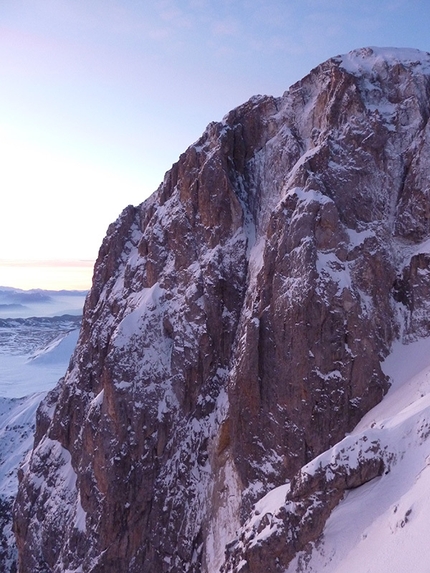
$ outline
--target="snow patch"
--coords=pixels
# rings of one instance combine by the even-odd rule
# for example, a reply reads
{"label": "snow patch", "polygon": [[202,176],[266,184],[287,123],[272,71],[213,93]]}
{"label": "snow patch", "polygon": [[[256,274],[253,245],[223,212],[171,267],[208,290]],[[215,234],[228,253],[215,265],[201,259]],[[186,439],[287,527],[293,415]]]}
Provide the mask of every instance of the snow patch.
{"label": "snow patch", "polygon": [[80,492],[78,492],[77,502],[76,505],[75,528],[83,533],[86,533],[86,517],[87,513],[85,511],[82,507],[81,502]]}
{"label": "snow patch", "polygon": [[63,336],[60,336],[47,346],[37,351],[31,356],[28,358],[27,362],[36,365],[45,365],[61,363],[66,365],[76,346],[79,334],[79,328]]}
{"label": "snow patch", "polygon": [[380,70],[388,65],[393,66],[399,63],[416,68],[421,73],[426,74],[430,74],[430,54],[417,49],[407,48],[377,47],[371,47],[358,49],[341,56],[334,58],[339,62],[341,67],[351,74],[358,76],[367,75],[371,73],[375,70]]}

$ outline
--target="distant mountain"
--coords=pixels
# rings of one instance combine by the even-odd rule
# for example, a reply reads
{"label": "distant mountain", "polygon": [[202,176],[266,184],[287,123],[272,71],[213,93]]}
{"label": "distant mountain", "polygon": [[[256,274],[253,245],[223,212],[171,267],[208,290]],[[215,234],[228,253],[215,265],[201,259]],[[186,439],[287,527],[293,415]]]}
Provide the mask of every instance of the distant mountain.
{"label": "distant mountain", "polygon": [[110,228],[99,252],[77,347],[65,378],[47,396],[38,410],[34,447],[21,472],[15,508],[15,527],[21,573],[38,571],[104,573],[246,573],[374,571],[380,573],[428,570],[425,549],[430,509],[427,498],[430,425],[428,366],[430,326],[430,54],[413,50],[366,48],[327,60],[279,98],[257,96],[208,127],[202,137],[181,156],[154,195],[138,207],[128,206]]}
{"label": "distant mountain", "polygon": [[82,308],[88,291],[78,291],[74,290],[70,291],[64,290],[59,291],[35,289],[26,291],[9,287],[0,287],[0,318],[27,318],[33,316],[39,317],[48,316],[57,316],[63,314],[82,314]]}
{"label": "distant mountain", "polygon": [[22,297],[29,300],[33,298],[35,300],[39,300],[45,298],[50,296],[48,295],[59,295],[66,296],[85,295],[89,292],[86,290],[70,290],[62,289],[58,290],[42,289],[31,289],[27,290],[11,287],[0,286],[0,296]]}
{"label": "distant mountain", "polygon": [[10,303],[30,303],[49,302],[51,299],[48,293],[45,291],[34,290],[26,291],[18,289],[5,289],[0,286],[0,300],[5,301],[10,301]]}

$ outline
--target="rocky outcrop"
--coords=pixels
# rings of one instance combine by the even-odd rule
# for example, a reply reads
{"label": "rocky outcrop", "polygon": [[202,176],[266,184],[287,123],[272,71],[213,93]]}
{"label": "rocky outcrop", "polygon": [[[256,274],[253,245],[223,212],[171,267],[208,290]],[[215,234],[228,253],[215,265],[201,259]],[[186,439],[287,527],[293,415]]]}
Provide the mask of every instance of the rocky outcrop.
{"label": "rocky outcrop", "polygon": [[[15,510],[15,528],[20,558],[19,572],[217,572],[224,562],[224,550],[258,498],[293,477],[300,468],[343,437],[383,395],[389,384],[379,365],[395,338],[428,335],[426,319],[429,223],[427,182],[429,170],[430,55],[421,52],[365,49],[326,61],[279,98],[258,96],[228,114],[221,123],[210,124],[200,140],[179,158],[156,193],[139,207],[128,207],[109,229],[99,253],[77,349],[65,379],[47,398],[39,410],[34,449],[23,468]],[[257,554],[246,570],[260,572]],[[319,535],[320,526],[307,530],[306,539]],[[329,512],[335,501],[324,500]]]}
{"label": "rocky outcrop", "polygon": [[[242,526],[236,539],[226,547],[226,559],[221,569],[221,573],[249,573],[261,571],[283,572],[296,555],[310,548],[311,543],[318,539],[330,514],[348,490],[361,486],[388,471],[394,457],[393,453],[382,447],[378,439],[370,440],[365,434],[357,439],[346,438],[339,447],[325,453],[308,464],[298,472],[287,486],[279,488],[280,502],[264,507],[264,498],[257,504],[246,523]],[[276,499],[276,490],[269,495]]]}

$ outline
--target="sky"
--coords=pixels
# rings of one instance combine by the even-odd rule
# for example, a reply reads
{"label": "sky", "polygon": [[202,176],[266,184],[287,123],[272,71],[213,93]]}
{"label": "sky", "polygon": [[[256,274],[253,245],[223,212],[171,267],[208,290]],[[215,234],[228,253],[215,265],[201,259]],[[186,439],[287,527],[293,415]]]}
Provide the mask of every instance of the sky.
{"label": "sky", "polygon": [[0,0],[0,203],[2,215],[0,229],[0,285],[24,288],[89,288],[93,263],[108,226],[128,204],[138,205],[158,187],[166,173],[182,152],[200,136],[209,122],[221,120],[226,113],[258,93],[278,96],[325,59],[364,46],[410,47],[430,51],[430,3],[426,0],[117,0]]}

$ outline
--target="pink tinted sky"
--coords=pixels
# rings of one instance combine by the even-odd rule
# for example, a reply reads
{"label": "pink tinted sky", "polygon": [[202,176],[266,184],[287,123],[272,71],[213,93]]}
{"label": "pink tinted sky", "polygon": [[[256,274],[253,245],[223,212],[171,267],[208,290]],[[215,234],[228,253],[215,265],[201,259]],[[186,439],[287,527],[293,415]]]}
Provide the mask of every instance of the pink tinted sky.
{"label": "pink tinted sky", "polygon": [[87,290],[91,283],[93,267],[93,261],[65,260],[0,260],[0,266],[1,286],[29,289],[35,288],[51,290]]}
{"label": "pink tinted sky", "polygon": [[[0,9],[0,179],[2,218],[0,233],[0,283],[25,288],[57,284],[62,276],[62,287],[75,284],[74,276],[81,260],[93,262],[107,228],[127,204],[138,204],[157,188],[164,175],[185,148],[196,140],[210,121],[221,119],[230,109],[257,93],[279,95],[325,58],[369,45],[412,47],[430,51],[430,4],[425,0],[353,0],[349,2],[342,0],[234,0],[65,0],[1,0]],[[84,282],[90,287],[90,272]],[[46,269],[57,266],[57,273]],[[34,261],[51,261],[42,265]]]}

